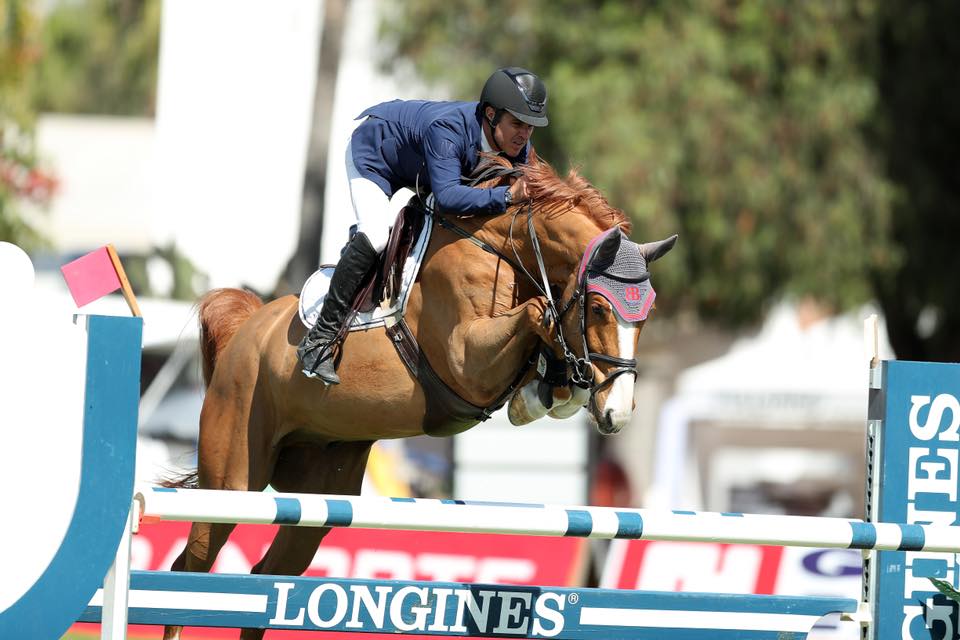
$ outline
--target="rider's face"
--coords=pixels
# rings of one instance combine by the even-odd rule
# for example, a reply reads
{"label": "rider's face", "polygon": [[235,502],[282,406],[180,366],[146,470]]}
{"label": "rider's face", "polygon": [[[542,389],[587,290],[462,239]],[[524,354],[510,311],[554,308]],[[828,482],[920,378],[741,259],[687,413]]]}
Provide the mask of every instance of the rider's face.
{"label": "rider's face", "polygon": [[511,114],[506,111],[493,131],[495,141],[502,151],[506,152],[509,156],[514,157],[520,153],[527,143],[532,134],[534,127],[521,121]]}

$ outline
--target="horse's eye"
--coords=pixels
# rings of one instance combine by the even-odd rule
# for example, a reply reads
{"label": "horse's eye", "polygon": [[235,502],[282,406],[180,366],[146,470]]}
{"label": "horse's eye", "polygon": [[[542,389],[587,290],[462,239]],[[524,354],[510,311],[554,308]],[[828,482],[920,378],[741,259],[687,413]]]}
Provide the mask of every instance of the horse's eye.
{"label": "horse's eye", "polygon": [[598,303],[593,303],[591,306],[591,310],[594,316],[601,317],[605,316],[606,311],[605,307]]}

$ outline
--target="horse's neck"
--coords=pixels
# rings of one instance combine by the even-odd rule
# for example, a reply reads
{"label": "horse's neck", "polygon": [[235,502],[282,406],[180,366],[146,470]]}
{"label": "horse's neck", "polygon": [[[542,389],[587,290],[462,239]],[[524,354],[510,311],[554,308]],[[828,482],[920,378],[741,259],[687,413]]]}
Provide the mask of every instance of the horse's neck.
{"label": "horse's neck", "polygon": [[[428,252],[429,259],[424,266],[421,290],[426,305],[440,303],[449,309],[456,309],[456,322],[468,322],[477,318],[498,316],[524,300],[518,298],[518,293],[523,287],[524,276],[514,270],[512,265],[470,243],[461,242],[456,238],[446,240]],[[492,234],[481,224],[461,224],[464,229],[513,260],[513,254],[500,240],[500,234]],[[436,300],[440,296],[444,296],[446,292],[453,292],[457,298],[456,302],[448,300]]]}
{"label": "horse's neck", "polygon": [[[601,230],[592,219],[576,211],[561,213],[542,212],[534,209],[534,225],[542,256],[551,281],[561,280],[577,268],[588,244]],[[512,213],[479,223],[474,231],[478,237],[500,250],[511,259],[515,260],[514,249],[516,250],[521,262],[539,281],[540,277],[528,228],[526,213],[522,212],[514,219]]]}

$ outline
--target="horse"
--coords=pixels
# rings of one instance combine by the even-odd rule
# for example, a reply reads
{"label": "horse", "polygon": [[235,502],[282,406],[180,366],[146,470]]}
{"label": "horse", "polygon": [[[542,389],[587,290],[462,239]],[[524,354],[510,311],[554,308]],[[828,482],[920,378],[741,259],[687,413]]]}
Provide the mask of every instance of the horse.
{"label": "horse", "polygon": [[[526,179],[529,199],[498,216],[452,217],[434,211],[435,224],[419,275],[409,295],[401,338],[419,343],[419,362],[406,364],[394,348],[398,333],[384,327],[347,333],[339,351],[340,385],[329,386],[301,374],[295,350],[306,329],[298,315],[298,297],[290,295],[265,304],[251,292],[235,289],[211,290],[199,303],[202,365],[207,390],[201,411],[197,472],[171,486],[258,491],[271,484],[277,491],[358,495],[370,449],[375,440],[428,434],[446,436],[473,426],[489,414],[489,406],[509,400],[511,421],[528,422],[546,414],[565,418],[587,404],[591,419],[602,433],[615,433],[626,424],[633,409],[636,345],[645,320],[627,321],[588,279],[596,266],[625,248],[651,262],[671,249],[676,238],[638,246],[626,238],[630,221],[574,170],[562,178],[543,160],[513,170],[505,161],[494,159],[484,187]],[[282,526],[253,574],[298,575],[306,570],[328,528]],[[194,522],[185,548],[172,565],[174,571],[208,572],[235,524]],[[478,412],[457,420],[443,420],[444,406],[412,371],[418,364]],[[649,285],[649,275],[642,264],[638,274],[606,274],[627,282]],[[565,373],[545,385],[542,377],[546,368]],[[262,638],[263,630],[242,629],[240,639]],[[179,638],[182,627],[165,627],[164,640]],[[652,286],[645,304],[652,304]]]}

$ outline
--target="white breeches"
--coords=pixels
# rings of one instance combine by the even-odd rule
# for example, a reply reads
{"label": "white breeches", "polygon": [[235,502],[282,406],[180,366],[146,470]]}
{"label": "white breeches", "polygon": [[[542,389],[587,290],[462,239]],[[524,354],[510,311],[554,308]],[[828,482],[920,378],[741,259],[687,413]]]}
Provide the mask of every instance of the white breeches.
{"label": "white breeches", "polygon": [[348,143],[345,157],[346,169],[352,204],[356,218],[359,232],[363,232],[368,238],[374,249],[380,251],[386,246],[390,228],[393,224],[400,207],[396,204],[392,204],[390,199],[377,184],[361,175],[355,166],[352,155],[352,143]]}

